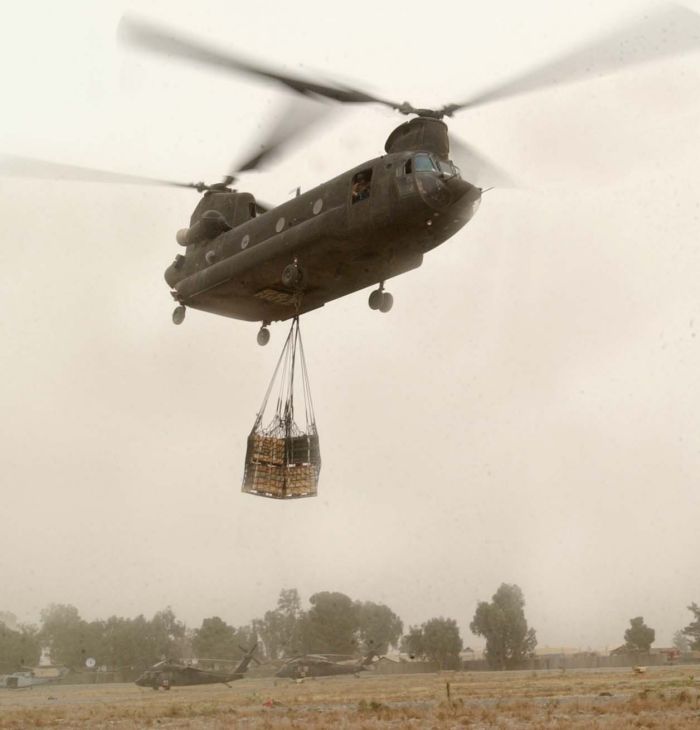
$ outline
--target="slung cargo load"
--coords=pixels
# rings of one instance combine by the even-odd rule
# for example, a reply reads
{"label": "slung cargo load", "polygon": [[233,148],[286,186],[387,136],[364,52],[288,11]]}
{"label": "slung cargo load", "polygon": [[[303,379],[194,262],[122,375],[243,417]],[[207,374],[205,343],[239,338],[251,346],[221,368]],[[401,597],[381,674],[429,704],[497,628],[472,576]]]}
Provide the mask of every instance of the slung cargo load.
{"label": "slung cargo load", "polygon": [[[242,491],[251,494],[278,499],[286,499],[316,496],[321,463],[318,434],[316,426],[298,318],[295,317],[258,415],[248,440]],[[304,428],[300,427],[295,420],[295,381],[298,375],[298,395],[303,399]],[[274,413],[266,420],[267,405],[276,386],[277,398]]]}

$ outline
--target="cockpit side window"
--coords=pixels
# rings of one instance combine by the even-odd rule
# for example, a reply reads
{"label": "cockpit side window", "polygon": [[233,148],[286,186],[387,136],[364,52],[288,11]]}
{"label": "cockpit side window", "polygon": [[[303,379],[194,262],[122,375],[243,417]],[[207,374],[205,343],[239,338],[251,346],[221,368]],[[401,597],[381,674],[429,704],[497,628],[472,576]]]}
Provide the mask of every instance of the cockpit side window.
{"label": "cockpit side window", "polygon": [[369,198],[371,190],[371,186],[372,168],[358,172],[352,177],[352,185],[351,202],[354,204]]}
{"label": "cockpit side window", "polygon": [[451,161],[438,160],[438,164],[440,171],[444,177],[450,177],[461,174],[459,170]]}
{"label": "cockpit side window", "polygon": [[408,175],[412,173],[413,165],[413,160],[410,158],[405,162],[404,167],[404,173]]}

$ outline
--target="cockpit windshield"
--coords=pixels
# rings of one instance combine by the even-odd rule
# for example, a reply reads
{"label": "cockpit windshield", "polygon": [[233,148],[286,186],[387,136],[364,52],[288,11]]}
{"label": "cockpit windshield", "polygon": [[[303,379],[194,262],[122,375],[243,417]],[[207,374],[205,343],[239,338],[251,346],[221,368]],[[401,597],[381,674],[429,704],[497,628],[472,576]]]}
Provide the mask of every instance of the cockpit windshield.
{"label": "cockpit windshield", "polygon": [[435,164],[430,156],[426,154],[419,154],[415,156],[415,171],[418,172],[435,172],[436,170]]}
{"label": "cockpit windshield", "polygon": [[446,161],[439,159],[434,159],[431,155],[425,154],[416,154],[415,159],[415,172],[439,172],[443,178],[448,177],[458,176],[460,173],[459,169],[450,161]]}

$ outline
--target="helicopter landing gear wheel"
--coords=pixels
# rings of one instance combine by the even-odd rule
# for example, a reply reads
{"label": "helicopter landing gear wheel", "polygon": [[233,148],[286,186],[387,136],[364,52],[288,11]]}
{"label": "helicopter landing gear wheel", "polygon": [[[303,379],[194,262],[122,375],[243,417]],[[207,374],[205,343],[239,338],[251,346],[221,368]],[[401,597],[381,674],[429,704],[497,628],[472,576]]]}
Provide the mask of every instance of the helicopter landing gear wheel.
{"label": "helicopter landing gear wheel", "polygon": [[257,334],[257,341],[258,345],[263,346],[267,345],[270,339],[270,332],[266,325],[263,324]]}
{"label": "helicopter landing gear wheel", "polygon": [[303,288],[306,280],[305,271],[295,262],[286,266],[282,273],[282,284],[287,288],[297,290]]}
{"label": "helicopter landing gear wheel", "polygon": [[370,293],[368,303],[370,308],[374,310],[378,310],[384,313],[386,313],[390,311],[393,305],[393,296],[388,292],[384,291],[384,282],[380,282],[379,288]]}
{"label": "helicopter landing gear wheel", "polygon": [[185,319],[186,313],[186,308],[182,305],[178,305],[174,310],[172,314],[172,320],[174,324],[178,325],[182,324]]}

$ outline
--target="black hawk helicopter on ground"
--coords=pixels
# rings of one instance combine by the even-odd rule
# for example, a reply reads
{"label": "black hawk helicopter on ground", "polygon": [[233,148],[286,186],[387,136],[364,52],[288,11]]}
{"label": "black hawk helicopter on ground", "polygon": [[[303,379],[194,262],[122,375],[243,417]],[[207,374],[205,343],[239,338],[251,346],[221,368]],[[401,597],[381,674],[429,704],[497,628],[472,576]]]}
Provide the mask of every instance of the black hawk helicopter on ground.
{"label": "black hawk helicopter on ground", "polygon": [[358,672],[367,670],[377,655],[375,651],[370,651],[360,660],[333,661],[330,657],[335,655],[310,654],[288,660],[275,676],[282,678],[289,678],[295,680],[302,680],[306,678],[311,678],[328,676],[353,675],[358,676]]}
{"label": "black hawk helicopter on ground", "polygon": [[[275,128],[255,153],[219,184],[178,183],[11,157],[0,158],[0,171],[32,176],[73,177],[103,181],[174,185],[193,188],[204,194],[191,216],[189,225],[175,236],[183,249],[164,274],[177,305],[172,320],[180,325],[188,307],[229,317],[263,323],[257,337],[260,344],[268,343],[270,322],[289,319],[365,287],[378,285],[369,298],[370,308],[388,313],[394,300],[384,288],[384,281],[422,265],[423,255],[450,238],[472,218],[480,204],[483,182],[497,184],[505,179],[498,167],[454,137],[450,140],[444,119],[460,111],[561,83],[587,79],[639,63],[674,55],[700,47],[700,15],[674,4],[647,15],[643,19],[525,73],[521,73],[463,101],[433,109],[392,101],[340,84],[323,84],[275,71],[146,22],[123,18],[119,36],[129,45],[152,52],[277,83],[305,96],[345,103],[377,103],[414,117],[397,127],[385,141],[385,154],[366,161],[274,208],[260,204],[252,194],[231,188],[238,174],[254,169],[289,143],[299,129]],[[450,147],[463,168],[461,172],[450,158]]]}
{"label": "black hawk helicopter on ground", "polygon": [[229,672],[207,670],[169,660],[162,661],[154,665],[143,673],[134,683],[142,687],[150,687],[156,690],[161,688],[168,690],[173,686],[185,686],[205,684],[228,684],[233,681],[243,679],[251,661],[258,661],[253,657],[258,645],[256,644],[248,651],[241,649],[244,653],[243,657],[235,668]]}

